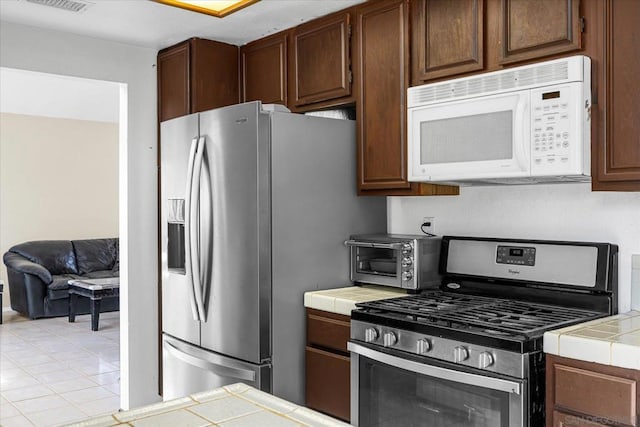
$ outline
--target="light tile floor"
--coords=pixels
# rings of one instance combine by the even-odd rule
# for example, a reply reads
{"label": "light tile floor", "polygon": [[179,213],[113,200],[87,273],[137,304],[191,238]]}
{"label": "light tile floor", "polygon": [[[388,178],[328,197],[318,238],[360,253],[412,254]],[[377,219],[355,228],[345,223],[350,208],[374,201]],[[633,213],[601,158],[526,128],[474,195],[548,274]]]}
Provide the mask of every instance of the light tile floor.
{"label": "light tile floor", "polygon": [[76,316],[76,323],[69,323],[67,317],[29,320],[11,312],[4,312],[4,324],[0,325],[0,426],[6,427],[23,426],[37,427],[54,426],[79,421],[86,418],[118,411],[120,404],[119,312],[100,313],[99,331],[92,332],[90,326],[90,315]]}

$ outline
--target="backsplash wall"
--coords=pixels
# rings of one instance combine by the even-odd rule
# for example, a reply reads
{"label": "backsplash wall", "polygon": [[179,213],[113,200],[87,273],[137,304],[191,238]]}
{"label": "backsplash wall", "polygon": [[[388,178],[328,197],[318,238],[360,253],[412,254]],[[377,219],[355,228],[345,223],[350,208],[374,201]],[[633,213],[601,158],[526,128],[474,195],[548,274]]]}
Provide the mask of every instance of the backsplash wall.
{"label": "backsplash wall", "polygon": [[631,309],[631,292],[632,254],[640,254],[640,193],[591,192],[590,184],[584,183],[487,187],[462,187],[459,196],[415,197],[388,197],[388,233],[398,233],[419,234],[423,217],[434,217],[435,231],[437,235],[463,235],[489,237],[587,241],[613,243],[619,245],[619,312],[625,312]]}

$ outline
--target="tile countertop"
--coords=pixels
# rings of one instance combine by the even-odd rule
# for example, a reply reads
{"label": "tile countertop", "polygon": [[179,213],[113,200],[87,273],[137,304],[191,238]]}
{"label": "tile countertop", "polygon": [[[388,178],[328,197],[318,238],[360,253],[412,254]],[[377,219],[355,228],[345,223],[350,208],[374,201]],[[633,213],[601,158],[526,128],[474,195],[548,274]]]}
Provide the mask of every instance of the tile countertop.
{"label": "tile countertop", "polygon": [[215,426],[228,427],[248,427],[263,426],[286,427],[348,427],[349,425],[327,416],[276,397],[241,383],[237,383],[186,397],[91,419],[77,423],[68,425],[67,427],[100,427],[115,426],[154,427],[172,427],[176,426],[195,427]]}
{"label": "tile countertop", "polygon": [[399,297],[407,295],[406,291],[401,289],[381,286],[365,285],[367,286],[353,286],[349,287],[307,292],[304,295],[304,307],[350,316],[352,311],[355,307],[355,303]]}
{"label": "tile countertop", "polygon": [[544,351],[547,353],[585,361],[632,369],[640,369],[640,311],[632,311],[625,313],[599,319],[552,331],[544,332]]}

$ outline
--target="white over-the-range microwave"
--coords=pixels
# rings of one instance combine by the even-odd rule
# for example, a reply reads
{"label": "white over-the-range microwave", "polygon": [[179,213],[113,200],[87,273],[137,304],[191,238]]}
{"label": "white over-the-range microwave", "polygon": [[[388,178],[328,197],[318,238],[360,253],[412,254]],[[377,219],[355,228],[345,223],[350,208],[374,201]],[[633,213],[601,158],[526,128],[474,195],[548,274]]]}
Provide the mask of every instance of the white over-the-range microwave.
{"label": "white over-the-range microwave", "polygon": [[453,183],[463,185],[519,184],[546,182],[590,181],[590,123],[591,100],[590,57],[574,56],[556,60],[409,88],[408,93],[408,137],[409,181]]}

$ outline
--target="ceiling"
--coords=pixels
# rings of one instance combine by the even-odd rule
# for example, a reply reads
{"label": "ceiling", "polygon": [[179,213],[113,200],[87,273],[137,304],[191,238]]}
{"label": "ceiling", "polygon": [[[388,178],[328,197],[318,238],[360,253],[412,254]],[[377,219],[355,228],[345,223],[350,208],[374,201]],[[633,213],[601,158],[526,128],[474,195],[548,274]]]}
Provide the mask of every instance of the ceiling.
{"label": "ceiling", "polygon": [[218,18],[165,5],[148,0],[91,0],[91,5],[81,12],[76,13],[31,3],[26,0],[0,0],[0,20],[20,24],[50,29],[156,49],[160,49],[192,37],[198,37],[216,40],[236,45],[241,45],[326,14],[363,2],[365,0],[262,0],[224,18]]}

